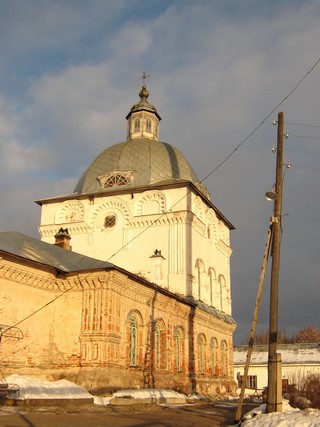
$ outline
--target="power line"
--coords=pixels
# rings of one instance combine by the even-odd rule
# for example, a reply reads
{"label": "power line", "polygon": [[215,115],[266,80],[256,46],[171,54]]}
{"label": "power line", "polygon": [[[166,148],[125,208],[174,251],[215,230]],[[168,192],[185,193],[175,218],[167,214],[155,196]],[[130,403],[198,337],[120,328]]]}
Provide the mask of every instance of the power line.
{"label": "power line", "polygon": [[[208,174],[198,183],[202,183],[220,168],[257,130],[261,127],[280,106],[290,97],[306,78],[309,74],[313,71],[320,61],[319,57],[313,65],[304,75],[287,95],[283,98],[281,102],[276,105],[271,111],[241,142],[234,148],[232,152],[228,155]],[[192,190],[188,190],[186,194],[183,196],[175,203],[165,212],[160,215],[156,220],[132,239],[124,245],[104,262],[107,262],[111,259],[122,250],[130,243],[139,237],[144,233],[171,210],[182,200],[190,194]],[[78,285],[75,285],[64,291],[56,297],[29,315],[11,327],[15,327],[42,310],[46,307],[54,302],[59,298],[71,290]],[[87,279],[92,273],[90,273],[83,279]],[[101,261],[103,265],[104,261]]]}
{"label": "power line", "polygon": [[295,125],[298,126],[302,126],[314,128],[320,128],[320,126],[318,125],[313,125],[300,123],[290,122],[285,122],[285,124]]}
{"label": "power line", "polygon": [[310,169],[320,169],[320,167],[305,166],[293,164],[290,165],[293,167],[299,168]]}
{"label": "power line", "polygon": [[293,136],[291,137],[306,139],[316,140],[320,140],[320,138],[318,137],[313,137],[309,136],[297,135],[293,134],[289,133],[291,134],[286,134],[289,136],[285,139],[288,139],[288,137]]}
{"label": "power line", "polygon": [[255,127],[252,132],[250,132],[248,136],[244,138],[228,156],[214,169],[206,176],[205,176],[201,182],[205,180],[210,176],[224,164],[242,145],[260,128],[273,113],[277,110],[300,85],[305,79],[314,69],[318,64],[320,62],[320,58],[318,58],[316,62],[314,64],[304,75],[293,88],[283,100],[263,119],[262,122]]}
{"label": "power line", "polygon": [[286,153],[287,151],[292,152],[296,152],[305,154],[316,155],[320,155],[320,153],[310,152],[301,150],[291,149],[286,148]]}

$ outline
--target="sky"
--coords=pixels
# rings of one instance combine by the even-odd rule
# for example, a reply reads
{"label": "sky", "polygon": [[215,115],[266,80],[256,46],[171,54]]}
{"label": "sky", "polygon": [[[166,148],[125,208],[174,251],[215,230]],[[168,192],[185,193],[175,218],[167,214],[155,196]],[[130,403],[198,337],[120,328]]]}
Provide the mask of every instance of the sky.
{"label": "sky", "polygon": [[[279,327],[291,333],[307,325],[319,325],[319,289],[320,265],[318,257],[320,232],[319,225],[320,131],[320,63],[320,3],[316,0],[223,0],[151,0],[0,0],[0,138],[2,151],[0,174],[1,215],[0,231],[17,231],[39,238],[40,208],[33,200],[71,193],[84,170],[103,149],[126,139],[126,114],[137,101],[143,71],[148,74],[149,102],[156,106],[161,118],[160,139],[170,143],[182,151],[209,190],[213,202],[236,228],[231,234],[231,276],[233,316],[238,325],[234,343],[245,343],[250,331],[269,223],[274,204],[265,200],[265,192],[271,189],[275,181],[276,156],[271,148],[277,145],[277,128],[273,123],[283,111],[285,123],[285,164],[292,163],[290,170],[284,166],[283,211],[279,292]],[[270,275],[269,266],[257,330],[268,329]]]}

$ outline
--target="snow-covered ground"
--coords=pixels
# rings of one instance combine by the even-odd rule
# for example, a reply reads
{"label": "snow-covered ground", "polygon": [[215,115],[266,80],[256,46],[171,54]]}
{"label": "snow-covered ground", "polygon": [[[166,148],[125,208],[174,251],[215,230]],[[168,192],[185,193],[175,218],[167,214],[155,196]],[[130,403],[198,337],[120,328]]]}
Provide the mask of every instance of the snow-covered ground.
{"label": "snow-covered ground", "polygon": [[[101,397],[93,396],[81,387],[67,380],[60,380],[55,382],[45,381],[19,375],[12,375],[6,378],[7,384],[15,384],[19,386],[20,390],[20,398],[29,399],[73,399],[94,398],[94,404],[107,405],[114,397],[122,397],[138,399],[155,398],[178,399],[176,398],[186,399],[186,396],[172,390],[158,389],[125,390],[119,391],[108,397]],[[283,412],[267,414],[265,412],[266,406],[262,405],[245,415],[245,420],[241,423],[241,427],[320,427],[320,410],[312,409],[301,410],[291,408],[287,401],[283,402]]]}
{"label": "snow-covered ground", "polygon": [[112,399],[121,397],[139,399],[158,399],[163,398],[168,399],[179,399],[182,401],[186,401],[186,396],[173,390],[157,389],[123,390],[117,392],[110,396],[106,397],[94,396],[81,387],[67,380],[63,379],[55,382],[41,380],[21,375],[14,374],[6,378],[6,383],[17,385],[20,391],[11,397],[18,398],[18,393],[21,399],[80,399],[93,398],[95,404],[102,405],[108,405]]}
{"label": "snow-covered ground", "polygon": [[244,416],[245,421],[241,423],[241,427],[313,427],[320,426],[320,410],[314,409],[306,409],[302,411],[301,410],[292,408],[289,404],[287,400],[283,400],[283,411],[281,412],[266,414],[266,404],[261,405],[248,413]]}

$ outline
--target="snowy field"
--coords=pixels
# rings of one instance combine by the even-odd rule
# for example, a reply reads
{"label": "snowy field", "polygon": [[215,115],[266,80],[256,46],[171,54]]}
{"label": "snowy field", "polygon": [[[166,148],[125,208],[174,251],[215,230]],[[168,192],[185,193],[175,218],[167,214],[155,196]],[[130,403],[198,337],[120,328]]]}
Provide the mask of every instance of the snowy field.
{"label": "snowy field", "polygon": [[[94,398],[94,403],[100,405],[108,405],[113,398],[118,397],[130,397],[136,399],[156,398],[177,399],[186,399],[186,396],[172,390],[158,389],[125,390],[119,391],[108,397],[93,396],[81,387],[67,380],[61,380],[54,382],[39,380],[25,376],[15,375],[11,375],[5,379],[8,384],[15,384],[19,386],[20,392],[20,399],[75,399]],[[241,426],[247,427],[320,427],[320,410],[312,409],[306,409],[302,411],[298,409],[294,409],[289,405],[288,401],[283,401],[283,412],[268,414],[265,413],[266,405],[264,404],[245,415]]]}

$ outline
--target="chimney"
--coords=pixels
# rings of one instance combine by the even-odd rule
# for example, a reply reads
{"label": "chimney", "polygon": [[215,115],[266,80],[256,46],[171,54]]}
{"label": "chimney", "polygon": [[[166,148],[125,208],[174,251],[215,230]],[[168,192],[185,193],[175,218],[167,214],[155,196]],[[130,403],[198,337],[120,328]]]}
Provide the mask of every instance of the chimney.
{"label": "chimney", "polygon": [[163,286],[163,264],[165,260],[165,259],[161,253],[161,250],[156,249],[153,254],[149,257],[151,261],[151,279],[150,281],[160,286]]}
{"label": "chimney", "polygon": [[55,237],[55,241],[54,245],[58,246],[64,249],[69,250],[71,251],[72,247],[70,245],[70,240],[71,238],[68,232],[68,231],[67,227],[66,229],[60,228],[58,232],[54,237]]}

